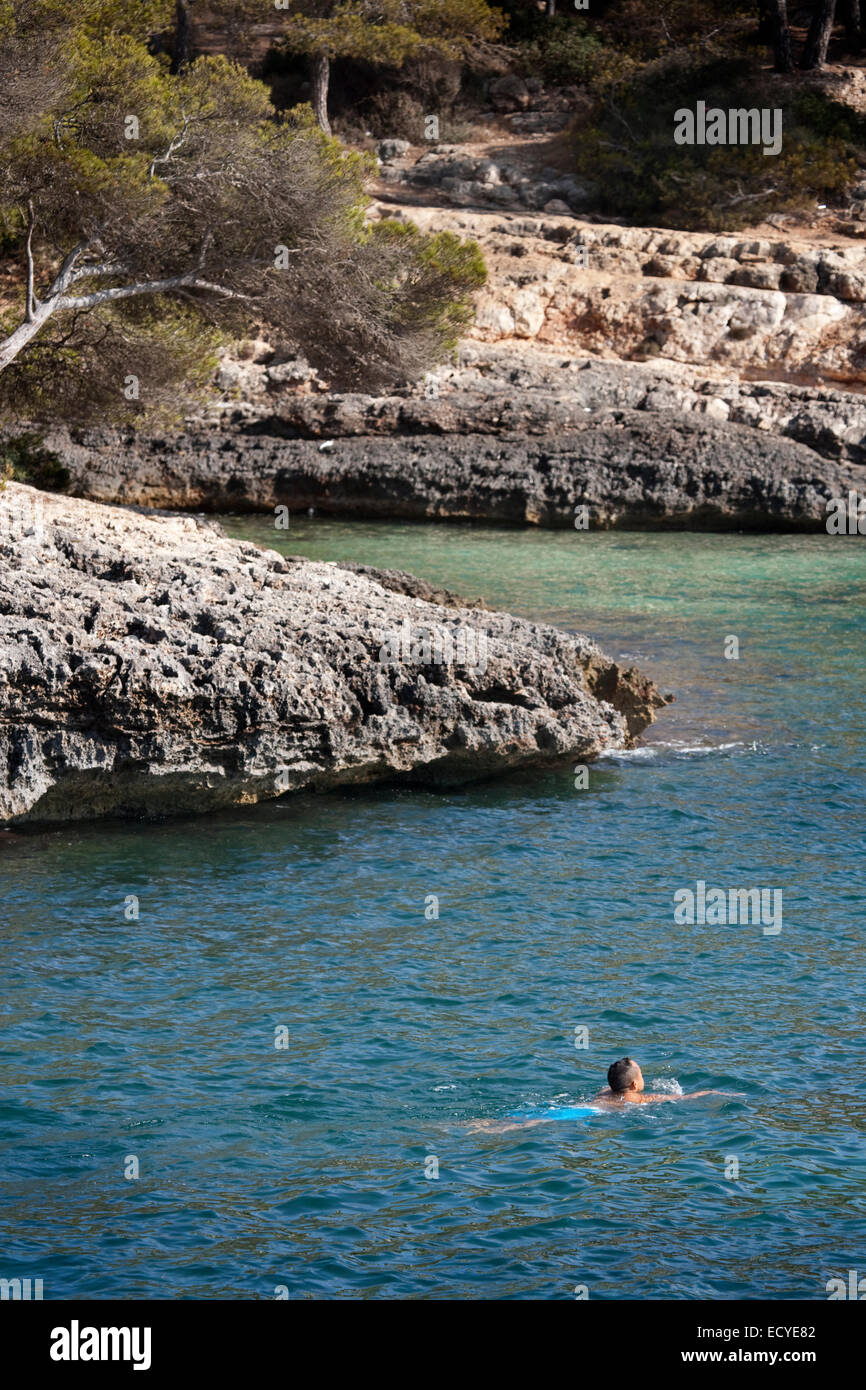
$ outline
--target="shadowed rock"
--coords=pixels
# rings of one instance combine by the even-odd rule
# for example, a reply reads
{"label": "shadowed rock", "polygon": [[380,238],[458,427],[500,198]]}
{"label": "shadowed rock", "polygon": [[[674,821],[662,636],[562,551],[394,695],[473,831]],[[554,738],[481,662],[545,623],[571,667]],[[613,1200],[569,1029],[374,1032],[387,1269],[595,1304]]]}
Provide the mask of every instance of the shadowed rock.
{"label": "shadowed rock", "polygon": [[268,511],[281,504],[296,512],[313,508],[322,514],[411,519],[457,519],[561,527],[574,526],[576,506],[587,506],[590,527],[788,530],[825,530],[828,500],[857,488],[863,470],[822,458],[808,447],[749,428],[666,412],[619,410],[588,416],[581,428],[549,437],[519,434],[336,438],[324,453],[314,439],[283,439],[267,433],[203,432],[160,437],[120,436],[94,431],[61,454],[73,477],[72,490],[104,502],[221,511]]}

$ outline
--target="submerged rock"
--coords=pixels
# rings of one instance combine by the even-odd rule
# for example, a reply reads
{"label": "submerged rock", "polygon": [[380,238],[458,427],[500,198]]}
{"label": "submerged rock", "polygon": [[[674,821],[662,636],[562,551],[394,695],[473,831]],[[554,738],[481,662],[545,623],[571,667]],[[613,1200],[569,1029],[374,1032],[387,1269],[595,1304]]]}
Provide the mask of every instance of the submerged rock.
{"label": "submerged rock", "polygon": [[0,817],[6,824],[197,812],[273,798],[290,791],[396,779],[441,783],[459,782],[570,755],[582,761],[633,741],[666,701],[640,672],[622,670],[585,637],[468,606],[446,591],[429,590],[436,603],[414,596],[426,586],[397,571],[369,572],[284,557],[225,537],[218,526],[192,517],[152,516],[9,485],[0,495]]}

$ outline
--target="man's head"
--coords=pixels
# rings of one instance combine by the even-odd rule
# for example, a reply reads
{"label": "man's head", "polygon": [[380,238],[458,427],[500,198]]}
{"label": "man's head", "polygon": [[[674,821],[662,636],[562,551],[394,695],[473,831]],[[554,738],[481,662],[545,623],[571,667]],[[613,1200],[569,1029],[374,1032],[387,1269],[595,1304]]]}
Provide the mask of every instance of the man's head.
{"label": "man's head", "polygon": [[612,1092],[619,1095],[628,1091],[643,1092],[645,1083],[641,1070],[638,1064],[628,1056],[613,1063],[610,1067],[607,1074],[608,1084]]}

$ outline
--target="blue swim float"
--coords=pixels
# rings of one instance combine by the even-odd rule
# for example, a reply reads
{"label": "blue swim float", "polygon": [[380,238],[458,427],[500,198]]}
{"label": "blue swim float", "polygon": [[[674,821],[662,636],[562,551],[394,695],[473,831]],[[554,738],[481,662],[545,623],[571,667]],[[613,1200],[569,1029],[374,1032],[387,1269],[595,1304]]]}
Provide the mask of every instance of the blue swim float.
{"label": "blue swim float", "polygon": [[510,1112],[508,1118],[519,1120],[544,1119],[553,1121],[562,1120],[584,1119],[599,1113],[598,1109],[588,1106],[562,1106],[558,1107],[528,1109]]}

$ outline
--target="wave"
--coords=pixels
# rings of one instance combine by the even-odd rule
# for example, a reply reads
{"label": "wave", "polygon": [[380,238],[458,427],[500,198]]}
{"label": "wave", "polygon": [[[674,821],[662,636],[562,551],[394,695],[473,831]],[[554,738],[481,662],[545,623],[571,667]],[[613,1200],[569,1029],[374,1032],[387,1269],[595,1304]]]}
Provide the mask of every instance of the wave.
{"label": "wave", "polygon": [[748,745],[739,740],[714,744],[704,744],[692,745],[680,744],[674,741],[661,745],[672,750],[674,755],[679,757],[696,756],[705,756],[715,753],[727,752],[737,748],[748,748],[754,750],[758,749],[756,744]]}
{"label": "wave", "polygon": [[658,747],[639,747],[638,748],[618,750],[608,750],[598,756],[597,763],[608,762],[618,763],[652,761],[658,757]]}
{"label": "wave", "polygon": [[744,749],[748,751],[759,751],[759,745],[755,742],[748,744],[741,740],[728,741],[717,744],[693,744],[675,740],[667,741],[660,741],[630,749],[609,750],[599,755],[597,762],[612,762],[616,763],[645,762],[655,761],[664,756],[676,758],[705,757],[715,754],[725,754],[737,749]]}

